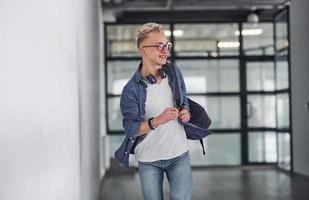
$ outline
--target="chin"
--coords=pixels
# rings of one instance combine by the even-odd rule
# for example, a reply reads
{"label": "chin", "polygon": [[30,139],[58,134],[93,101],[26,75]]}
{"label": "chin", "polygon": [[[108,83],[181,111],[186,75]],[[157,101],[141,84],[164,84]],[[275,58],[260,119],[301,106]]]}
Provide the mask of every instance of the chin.
{"label": "chin", "polygon": [[161,64],[159,65],[165,65],[167,61],[168,60],[166,60],[158,62]]}

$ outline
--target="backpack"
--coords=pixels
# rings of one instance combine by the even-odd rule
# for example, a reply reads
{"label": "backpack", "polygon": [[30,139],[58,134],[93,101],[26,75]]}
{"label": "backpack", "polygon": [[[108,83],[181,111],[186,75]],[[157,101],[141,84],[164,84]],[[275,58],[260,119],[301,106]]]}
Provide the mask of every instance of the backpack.
{"label": "backpack", "polygon": [[203,153],[204,156],[205,154],[205,150],[203,142],[203,138],[213,133],[207,129],[210,127],[211,121],[206,111],[202,106],[191,99],[187,97],[187,101],[188,100],[191,117],[189,122],[184,124],[183,123],[187,138],[191,140],[199,140],[202,147]]}

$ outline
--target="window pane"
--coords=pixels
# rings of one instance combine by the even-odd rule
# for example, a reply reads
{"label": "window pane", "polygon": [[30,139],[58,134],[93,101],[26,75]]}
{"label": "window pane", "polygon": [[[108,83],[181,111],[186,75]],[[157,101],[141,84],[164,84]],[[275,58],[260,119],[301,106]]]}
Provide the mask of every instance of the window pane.
{"label": "window pane", "polygon": [[182,34],[175,35],[175,50],[177,56],[214,56],[212,57],[227,55],[239,55],[239,43],[238,38],[235,34],[238,30],[238,24],[176,24],[174,30]]}
{"label": "window pane", "polygon": [[276,30],[276,50],[279,54],[280,55],[286,55],[288,51],[288,45],[289,47],[288,38],[288,30],[287,19],[287,15],[288,14],[284,13],[282,15],[276,18],[275,26]]}
{"label": "window pane", "polygon": [[236,128],[240,128],[240,101],[239,97],[215,97],[195,96],[188,96],[198,103],[203,106],[208,113],[212,121],[211,126],[212,129],[221,129]]}
{"label": "window pane", "polygon": [[106,51],[107,56],[136,56],[139,54],[138,53],[135,41],[135,31],[138,26],[138,25],[115,25],[111,26],[107,26],[107,53]]}
{"label": "window pane", "polygon": [[277,97],[277,120],[278,124],[277,127],[280,128],[289,128],[289,118],[290,114],[289,105],[289,98],[288,94],[278,94]]}
{"label": "window pane", "polygon": [[278,133],[278,163],[279,167],[289,170],[291,166],[291,162],[290,147],[290,133]]}
{"label": "window pane", "polygon": [[[133,56],[137,56],[139,55],[137,47],[135,40],[135,35],[136,29],[140,27],[142,25],[108,25],[107,28],[107,51],[106,53],[108,57],[116,56],[129,57]],[[163,25],[167,32],[170,30],[168,25]]]}
{"label": "window pane", "polygon": [[249,140],[249,161],[252,162],[276,162],[277,160],[277,144],[276,133],[274,132],[251,132],[248,134]]}
{"label": "window pane", "polygon": [[187,91],[187,93],[194,93],[217,92],[239,91],[239,64],[238,60],[228,60],[189,60],[183,61],[181,60],[176,62],[177,65],[181,70],[185,80]]}
{"label": "window pane", "polygon": [[110,152],[110,157],[114,158],[114,153],[118,148],[121,144],[125,137],[124,133],[123,135],[108,135],[109,140]]}
{"label": "window pane", "polygon": [[276,118],[275,111],[275,96],[273,95],[249,95],[248,98],[248,105],[247,103],[248,109],[247,107],[248,113],[248,126],[251,127],[267,127],[274,128],[276,127],[276,123],[275,116]]}
{"label": "window pane", "polygon": [[137,70],[140,61],[109,61],[107,64],[107,70],[108,76],[107,74],[108,84],[108,93],[111,94],[121,94],[122,90],[125,85]]}
{"label": "window pane", "polygon": [[273,45],[274,45],[273,38],[273,24],[271,23],[262,23],[256,24],[244,23],[242,32],[243,38],[243,43],[244,53],[247,55],[272,55],[274,54],[274,50]]}
{"label": "window pane", "polygon": [[276,89],[280,90],[281,89],[287,89],[289,87],[288,68],[288,61],[284,60],[281,60],[276,62]]}
{"label": "window pane", "polygon": [[123,130],[122,123],[122,115],[120,109],[120,97],[114,97],[112,98],[108,98],[108,120],[109,130]]}
{"label": "window pane", "polygon": [[274,89],[274,66],[273,62],[248,62],[246,66],[247,66],[247,90],[252,91],[262,91],[260,90],[269,91],[273,91]]}
{"label": "window pane", "polygon": [[188,140],[189,144],[190,159],[193,166],[214,165],[240,165],[241,160],[240,155],[241,155],[240,150],[240,134],[213,134],[203,139],[206,153],[206,155],[203,155],[201,146],[199,141]]}

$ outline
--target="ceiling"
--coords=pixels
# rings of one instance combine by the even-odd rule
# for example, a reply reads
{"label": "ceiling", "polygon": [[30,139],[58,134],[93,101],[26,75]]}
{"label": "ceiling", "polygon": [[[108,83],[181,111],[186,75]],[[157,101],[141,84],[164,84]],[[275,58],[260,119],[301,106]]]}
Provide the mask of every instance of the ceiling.
{"label": "ceiling", "polygon": [[114,8],[120,9],[124,11],[151,11],[174,10],[222,10],[241,9],[250,10],[254,5],[258,9],[275,9],[283,5],[289,1],[287,0],[102,0],[102,4],[103,8]]}
{"label": "ceiling", "polygon": [[153,21],[160,22],[180,22],[213,21],[217,22],[224,21],[245,21],[247,15],[254,10],[259,16],[261,21],[270,21],[276,12],[289,4],[290,0],[101,0],[102,2],[103,13],[108,13],[110,16],[105,18],[109,18],[112,16],[113,20],[104,20],[107,21],[129,23]]}

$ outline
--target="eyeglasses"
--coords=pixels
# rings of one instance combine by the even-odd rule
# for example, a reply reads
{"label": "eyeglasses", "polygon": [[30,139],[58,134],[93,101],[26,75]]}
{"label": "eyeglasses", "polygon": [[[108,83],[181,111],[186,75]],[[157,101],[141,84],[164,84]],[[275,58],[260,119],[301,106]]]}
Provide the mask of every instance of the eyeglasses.
{"label": "eyeglasses", "polygon": [[169,51],[170,51],[172,47],[172,43],[168,42],[166,44],[162,43],[159,43],[156,45],[142,46],[142,48],[147,47],[155,47],[160,51],[162,52],[163,51],[166,49]]}

